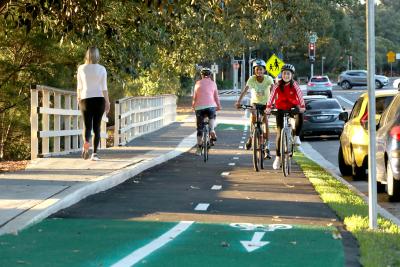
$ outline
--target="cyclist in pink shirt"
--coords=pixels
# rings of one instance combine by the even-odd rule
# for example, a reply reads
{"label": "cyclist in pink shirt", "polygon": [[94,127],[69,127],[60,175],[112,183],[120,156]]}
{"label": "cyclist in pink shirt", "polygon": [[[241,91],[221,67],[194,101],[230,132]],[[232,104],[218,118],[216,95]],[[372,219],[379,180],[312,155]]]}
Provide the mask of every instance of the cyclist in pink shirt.
{"label": "cyclist in pink shirt", "polygon": [[220,99],[219,101],[217,86],[215,82],[210,78],[211,74],[211,70],[208,68],[203,68],[201,71],[201,79],[197,81],[195,85],[193,97],[192,106],[196,113],[197,137],[197,154],[200,155],[202,146],[202,136],[203,122],[205,117],[207,116],[209,120],[210,132],[210,138],[213,143],[217,138],[214,127],[215,127],[216,111],[221,109]]}

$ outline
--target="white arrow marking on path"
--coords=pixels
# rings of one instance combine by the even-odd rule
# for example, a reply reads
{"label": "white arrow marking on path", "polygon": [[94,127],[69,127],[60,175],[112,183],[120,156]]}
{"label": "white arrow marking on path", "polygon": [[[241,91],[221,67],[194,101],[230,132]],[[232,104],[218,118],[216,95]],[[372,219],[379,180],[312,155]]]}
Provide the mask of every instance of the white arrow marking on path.
{"label": "white arrow marking on path", "polygon": [[266,245],[270,243],[271,242],[265,241],[261,241],[265,233],[266,232],[255,232],[251,241],[240,241],[245,248],[248,252],[251,252]]}

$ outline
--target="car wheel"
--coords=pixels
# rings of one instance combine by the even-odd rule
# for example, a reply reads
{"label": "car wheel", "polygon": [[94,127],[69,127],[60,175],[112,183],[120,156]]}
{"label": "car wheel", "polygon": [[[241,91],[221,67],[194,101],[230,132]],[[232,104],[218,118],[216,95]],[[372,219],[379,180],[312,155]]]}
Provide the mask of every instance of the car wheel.
{"label": "car wheel", "polygon": [[390,163],[388,163],[386,168],[387,184],[387,193],[389,196],[389,200],[392,201],[399,201],[400,199],[400,181],[394,179],[392,169]]}
{"label": "car wheel", "polygon": [[338,153],[338,157],[339,169],[341,173],[343,176],[347,176],[352,174],[352,171],[351,166],[347,165],[346,164],[344,160],[342,148],[340,145]]}
{"label": "car wheel", "polygon": [[328,92],[328,98],[332,98],[332,92]]}
{"label": "car wheel", "polygon": [[352,151],[352,166],[351,164],[353,180],[365,180],[366,176],[366,169],[363,163],[361,167],[358,167],[355,161],[355,158],[354,151]]}
{"label": "car wheel", "polygon": [[349,82],[345,80],[345,82],[344,80],[341,84],[341,87],[344,89],[351,89],[352,87],[352,86]]}
{"label": "car wheel", "polygon": [[380,81],[376,80],[375,83],[375,87],[379,89],[383,87],[382,83]]}

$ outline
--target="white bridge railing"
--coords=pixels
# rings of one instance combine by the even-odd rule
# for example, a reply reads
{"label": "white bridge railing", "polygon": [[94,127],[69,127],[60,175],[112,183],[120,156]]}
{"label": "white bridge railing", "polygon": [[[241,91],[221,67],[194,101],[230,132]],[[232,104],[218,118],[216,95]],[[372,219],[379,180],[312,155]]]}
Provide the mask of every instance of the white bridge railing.
{"label": "white bridge railing", "polygon": [[[34,88],[31,88],[31,160],[40,157],[45,157],[66,154],[73,152],[80,151],[83,145],[82,131],[83,127],[83,119],[78,107],[77,96],[76,92],[63,90],[47,86],[38,85]],[[101,125],[101,140],[100,147],[105,148],[107,135],[106,130],[106,123],[108,120],[104,115]]]}
{"label": "white bridge railing", "polygon": [[115,105],[115,118],[114,141],[114,146],[119,146],[124,145],[133,139],[144,134],[152,132],[176,120],[176,105],[177,97],[174,95],[159,95],[161,96],[147,97],[128,97],[117,101]]}

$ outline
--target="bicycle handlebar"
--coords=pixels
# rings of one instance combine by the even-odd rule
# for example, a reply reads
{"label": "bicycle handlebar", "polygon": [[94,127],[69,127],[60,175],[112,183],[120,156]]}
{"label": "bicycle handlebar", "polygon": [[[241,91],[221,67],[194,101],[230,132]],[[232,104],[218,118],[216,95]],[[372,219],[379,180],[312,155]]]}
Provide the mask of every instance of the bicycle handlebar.
{"label": "bicycle handlebar", "polygon": [[300,113],[299,109],[297,108],[292,108],[289,110],[281,110],[274,108],[275,109],[271,109],[271,114],[276,115],[281,114],[286,115],[284,114],[291,115],[295,115]]}

